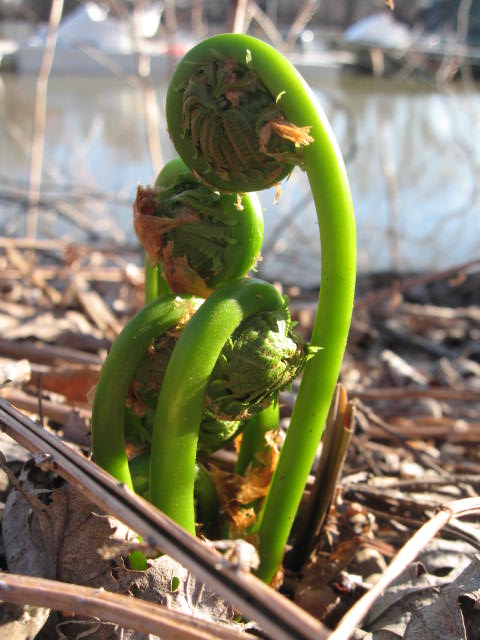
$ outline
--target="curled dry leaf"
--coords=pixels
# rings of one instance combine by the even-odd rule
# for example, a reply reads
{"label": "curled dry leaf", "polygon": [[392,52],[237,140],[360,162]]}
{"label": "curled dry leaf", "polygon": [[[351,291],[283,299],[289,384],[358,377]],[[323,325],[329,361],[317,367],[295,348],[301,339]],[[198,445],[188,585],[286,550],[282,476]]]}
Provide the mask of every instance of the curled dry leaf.
{"label": "curled dry leaf", "polygon": [[111,590],[122,593],[128,593],[145,600],[158,603],[170,609],[183,612],[189,615],[211,621],[232,624],[235,612],[231,605],[208,588],[189,571],[172,558],[165,554],[155,559],[148,561],[149,567],[146,571],[133,571],[125,569],[118,572],[115,584]]}
{"label": "curled dry leaf", "polygon": [[[35,494],[38,493],[26,478],[22,483],[23,494],[17,488],[11,491],[7,500],[2,526],[8,567],[11,572],[62,580],[62,581],[107,588],[113,583],[111,562],[100,557],[97,549],[123,541],[136,539],[136,534],[111,517],[99,514],[94,505],[85,499],[82,495],[65,485],[50,492],[48,504],[43,505]],[[37,500],[29,500],[29,493]]]}
{"label": "curled dry leaf", "polygon": [[[137,535],[112,517],[100,514],[95,506],[67,485],[50,492],[48,505],[40,502],[31,483],[25,480],[22,489],[27,495],[18,490],[11,490],[3,525],[9,571],[51,578],[66,582],[103,588],[110,591],[135,596],[196,617],[239,627],[234,621],[235,611],[232,605],[216,595],[179,563],[165,555],[150,561],[147,571],[133,571],[126,567],[121,554],[126,554],[130,548],[136,546]],[[28,492],[33,494],[33,503],[29,501]],[[108,632],[102,626],[101,633]]]}
{"label": "curled dry leaf", "polygon": [[256,455],[256,464],[250,464],[246,471],[244,476],[223,471],[211,464],[210,473],[216,488],[222,510],[228,518],[231,538],[237,538],[245,537],[247,529],[255,523],[258,510],[251,504],[263,499],[266,495],[278,459],[279,453],[278,443],[274,432],[266,432],[265,437],[265,448]]}
{"label": "curled dry leaf", "polygon": [[[355,637],[359,640],[371,640],[388,637],[394,639],[415,640],[426,635],[424,630],[428,629],[428,637],[434,640],[473,640],[478,637],[478,626],[479,618],[474,604],[478,607],[480,578],[480,560],[472,553],[472,561],[465,567],[463,562],[446,575],[436,575],[428,572],[423,564],[417,562],[403,573],[385,592],[370,611],[362,632],[358,631]],[[476,626],[475,634],[467,634],[467,630]],[[464,606],[468,599],[474,606]]]}
{"label": "curled dry leaf", "polygon": [[189,264],[186,256],[174,257],[173,252],[173,244],[165,240],[166,234],[181,225],[199,221],[199,217],[193,209],[185,210],[175,218],[155,215],[155,208],[156,204],[155,193],[153,189],[139,185],[137,189],[137,196],[133,206],[133,221],[136,234],[145,250],[152,265],[163,264],[166,278],[172,290],[178,293],[185,292],[190,292],[205,298],[209,296],[211,292],[206,283]]}

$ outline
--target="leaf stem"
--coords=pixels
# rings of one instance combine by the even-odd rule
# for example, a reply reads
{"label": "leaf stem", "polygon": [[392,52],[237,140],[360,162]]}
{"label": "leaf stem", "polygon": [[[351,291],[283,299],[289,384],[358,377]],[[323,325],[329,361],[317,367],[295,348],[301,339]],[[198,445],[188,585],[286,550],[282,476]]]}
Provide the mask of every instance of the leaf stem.
{"label": "leaf stem", "polygon": [[124,433],[124,422],[125,402],[132,379],[151,341],[165,332],[169,328],[178,324],[195,300],[192,295],[176,296],[171,294],[156,300],[144,308],[131,319],[123,329],[113,344],[102,368],[96,388],[92,411],[92,447],[95,461],[118,480],[133,489],[126,451]]}

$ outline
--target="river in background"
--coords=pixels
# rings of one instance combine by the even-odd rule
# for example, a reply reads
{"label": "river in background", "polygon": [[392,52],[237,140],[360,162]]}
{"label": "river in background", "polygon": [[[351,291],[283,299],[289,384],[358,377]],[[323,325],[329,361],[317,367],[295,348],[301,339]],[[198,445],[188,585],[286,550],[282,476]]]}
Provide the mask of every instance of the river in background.
{"label": "river in background", "polygon": [[[392,270],[409,271],[449,267],[480,255],[480,94],[477,87],[467,88],[459,82],[440,92],[425,83],[330,73],[306,77],[317,94],[335,132],[347,163],[358,225],[358,265],[361,272]],[[130,212],[138,182],[151,183],[155,176],[150,157],[144,110],[144,96],[137,83],[111,77],[53,77],[49,79],[42,187],[43,204],[37,229],[42,237],[60,236],[77,241],[97,239],[136,243]],[[319,283],[320,256],[316,218],[305,175],[297,169],[283,186],[283,194],[278,205],[274,205],[274,189],[261,193],[266,225],[263,258],[258,271],[262,277],[314,287]],[[33,127],[35,77],[5,74],[0,77],[0,232],[9,235],[24,235],[26,207],[19,194],[27,194]],[[175,155],[167,134],[163,110],[166,83],[159,83],[155,89],[159,110],[160,145],[164,162]],[[55,197],[63,201],[61,208],[53,205]]]}

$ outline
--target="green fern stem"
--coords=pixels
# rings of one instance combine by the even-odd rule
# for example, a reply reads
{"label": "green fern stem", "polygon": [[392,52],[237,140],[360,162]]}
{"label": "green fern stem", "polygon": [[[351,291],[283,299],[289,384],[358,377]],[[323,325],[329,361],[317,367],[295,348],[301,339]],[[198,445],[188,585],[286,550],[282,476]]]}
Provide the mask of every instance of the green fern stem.
{"label": "green fern stem", "polygon": [[271,284],[256,279],[242,279],[226,283],[209,297],[191,319],[180,336],[170,359],[163,381],[156,409],[151,448],[150,487],[150,501],[191,533],[195,534],[194,491],[195,462],[197,451],[198,437],[208,382],[225,343],[243,321],[258,313],[279,310],[286,304],[283,298]]}
{"label": "green fern stem", "polygon": [[94,460],[120,482],[124,483],[133,490],[133,485],[126,452],[124,423],[125,403],[131,382],[138,367],[152,340],[161,335],[170,328],[175,326],[194,311],[201,301],[190,295],[176,296],[171,294],[156,300],[144,308],[131,319],[123,329],[113,344],[102,368],[95,392],[92,411],[92,445]]}

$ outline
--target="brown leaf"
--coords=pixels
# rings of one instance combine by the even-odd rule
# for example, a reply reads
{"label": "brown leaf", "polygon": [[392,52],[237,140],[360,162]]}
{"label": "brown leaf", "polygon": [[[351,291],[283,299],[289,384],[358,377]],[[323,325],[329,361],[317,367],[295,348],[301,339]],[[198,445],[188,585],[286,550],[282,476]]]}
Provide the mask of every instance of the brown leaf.
{"label": "brown leaf", "polygon": [[[107,588],[113,584],[111,560],[102,559],[97,549],[117,544],[120,541],[128,541],[136,539],[136,534],[111,517],[99,513],[95,506],[66,484],[50,493],[50,503],[43,508],[32,505],[20,491],[12,490],[7,501],[3,522],[3,530],[8,568],[13,572],[50,578],[56,578],[62,581]],[[33,486],[28,481],[24,481],[23,490],[35,493]]]}
{"label": "brown leaf", "polygon": [[[466,617],[474,613],[459,609],[459,602],[477,589],[480,582],[480,563],[472,548],[472,561],[466,568],[456,567],[447,576],[437,576],[430,573],[419,563],[408,568],[385,592],[370,610],[364,628],[368,633],[363,636],[364,640],[385,637],[385,632],[391,637],[403,638],[407,640],[415,640],[425,634],[425,630],[428,629],[428,638],[435,640],[466,640],[464,615]],[[471,638],[477,638],[478,626],[476,632]]]}
{"label": "brown leaf", "polygon": [[57,577],[61,580],[91,586],[101,586],[107,589],[113,582],[111,570],[111,562],[100,557],[98,549],[114,545],[121,541],[128,541],[135,540],[136,534],[111,517],[98,513],[98,509],[80,494],[69,487],[65,486],[52,492],[52,499],[47,511],[53,527],[53,544],[57,559]]}
{"label": "brown leaf", "polygon": [[163,251],[165,233],[180,225],[182,221],[160,217],[154,215],[156,202],[155,197],[155,191],[149,187],[145,188],[139,185],[137,189],[137,195],[133,207],[133,221],[135,232],[146,252],[152,265],[156,265],[161,260]]}
{"label": "brown leaf", "polygon": [[130,593],[148,601],[157,602],[170,609],[183,612],[193,616],[218,622],[232,623],[234,615],[234,609],[231,605],[208,588],[179,563],[167,555],[163,555],[155,559],[148,561],[149,567],[146,571],[119,570],[116,583],[111,590],[122,593]]}

